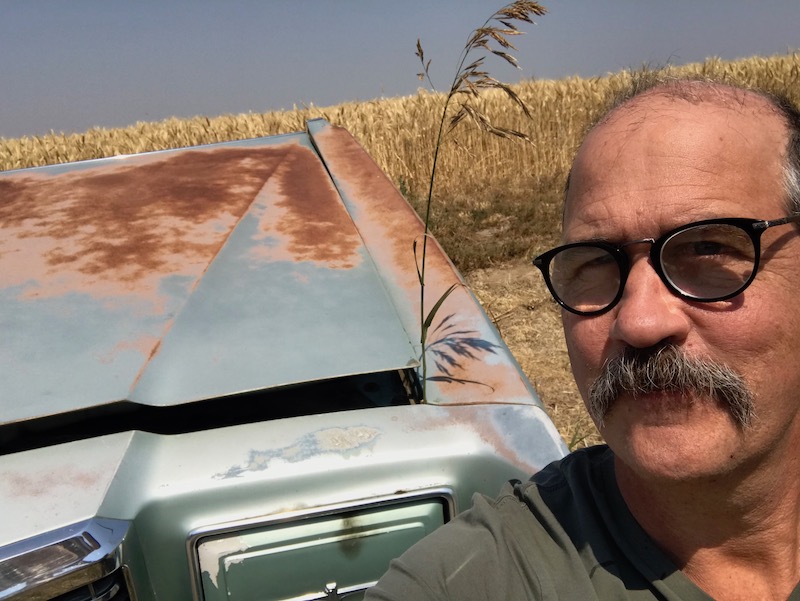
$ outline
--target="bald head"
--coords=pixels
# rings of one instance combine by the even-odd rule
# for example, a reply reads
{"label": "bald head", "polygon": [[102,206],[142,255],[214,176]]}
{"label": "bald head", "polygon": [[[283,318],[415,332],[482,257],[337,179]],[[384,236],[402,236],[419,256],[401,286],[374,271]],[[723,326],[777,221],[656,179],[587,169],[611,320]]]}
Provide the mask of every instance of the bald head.
{"label": "bald head", "polygon": [[[662,130],[669,141],[673,125],[681,123],[690,127],[696,123],[698,136],[701,130],[708,135],[715,135],[705,126],[711,119],[718,126],[720,135],[736,135],[736,127],[744,142],[746,137],[758,136],[760,131],[766,129],[779,136],[776,142],[762,147],[780,161],[781,171],[777,176],[785,197],[786,211],[800,213],[800,112],[786,99],[762,91],[747,89],[728,84],[696,80],[677,79],[635,84],[615,100],[609,109],[592,125],[578,151],[567,181],[564,217],[569,209],[577,170],[599,152],[615,152],[624,146],[628,138],[643,128]],[[742,129],[743,124],[748,122],[755,126]],[[598,137],[603,139],[602,144],[596,144]]]}

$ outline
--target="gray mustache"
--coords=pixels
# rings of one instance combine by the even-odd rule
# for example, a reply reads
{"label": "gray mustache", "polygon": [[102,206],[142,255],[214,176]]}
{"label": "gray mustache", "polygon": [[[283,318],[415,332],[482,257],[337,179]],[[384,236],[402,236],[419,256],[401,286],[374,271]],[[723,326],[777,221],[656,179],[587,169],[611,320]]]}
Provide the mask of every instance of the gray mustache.
{"label": "gray mustache", "polygon": [[645,349],[626,348],[623,354],[606,362],[601,373],[589,389],[588,409],[595,422],[601,426],[620,394],[629,393],[634,396],[655,392],[692,393],[697,396],[704,396],[714,400],[727,409],[736,424],[743,429],[750,425],[755,416],[753,395],[739,374],[727,366],[704,359],[688,357],[674,345],[667,344]]}

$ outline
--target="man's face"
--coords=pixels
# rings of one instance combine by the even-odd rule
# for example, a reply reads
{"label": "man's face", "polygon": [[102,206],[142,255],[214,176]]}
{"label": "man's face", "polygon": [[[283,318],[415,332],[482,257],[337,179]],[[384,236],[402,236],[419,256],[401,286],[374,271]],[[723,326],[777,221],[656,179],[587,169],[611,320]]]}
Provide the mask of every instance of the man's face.
{"label": "man's face", "polygon": [[[753,424],[743,429],[719,403],[700,393],[659,392],[633,395],[624,392],[613,403],[599,429],[622,463],[641,476],[677,479],[717,475],[781,454],[794,457],[800,433],[800,240],[793,225],[766,230],[762,238],[762,263],[755,281],[743,293],[727,301],[704,303],[682,300],[669,292],[650,265],[649,244],[629,246],[631,269],[621,302],[607,313],[590,318],[563,312],[563,323],[574,374],[584,400],[604,363],[630,347],[644,349],[670,342],[687,355],[726,365],[743,377],[754,396],[756,416]],[[773,219],[785,216],[782,168],[786,134],[782,120],[767,109],[764,101],[753,97],[743,107],[734,101],[726,108],[717,102],[696,104],[651,94],[638,98],[588,135],[573,166],[564,220],[564,243],[600,239],[617,243],[656,237],[678,226],[698,220],[725,217]]]}

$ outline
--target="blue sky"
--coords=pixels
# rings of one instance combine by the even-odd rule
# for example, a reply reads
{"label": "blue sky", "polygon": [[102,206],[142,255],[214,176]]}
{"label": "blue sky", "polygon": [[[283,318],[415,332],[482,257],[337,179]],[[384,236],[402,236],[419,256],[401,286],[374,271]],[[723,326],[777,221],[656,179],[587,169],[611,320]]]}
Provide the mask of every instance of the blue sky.
{"label": "blue sky", "polygon": [[[93,126],[115,127],[170,117],[265,111],[309,104],[325,106],[347,101],[411,94],[421,85],[416,76],[419,66],[413,50],[419,36],[438,86],[445,87],[453,76],[456,61],[469,33],[503,4],[486,0],[141,0],[0,0],[0,137],[83,131]],[[547,79],[573,75],[593,76],[643,64],[686,63],[717,55],[726,59],[783,53],[800,48],[800,2],[794,0],[542,0],[549,11],[518,43],[521,71],[492,66],[493,75],[510,82],[526,76]]]}

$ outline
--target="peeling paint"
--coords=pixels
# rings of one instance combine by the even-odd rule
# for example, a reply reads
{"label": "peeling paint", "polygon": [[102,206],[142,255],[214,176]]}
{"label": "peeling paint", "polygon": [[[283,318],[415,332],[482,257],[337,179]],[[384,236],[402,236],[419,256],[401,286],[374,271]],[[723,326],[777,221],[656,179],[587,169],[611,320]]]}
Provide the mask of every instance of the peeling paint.
{"label": "peeling paint", "polygon": [[218,581],[220,565],[222,560],[233,552],[243,552],[249,550],[250,547],[243,537],[230,535],[223,538],[202,541],[198,546],[198,558],[202,573],[206,575],[215,588],[219,589]]}
{"label": "peeling paint", "polygon": [[256,472],[268,469],[273,461],[279,461],[293,463],[302,461],[325,454],[335,454],[343,458],[352,457],[372,447],[381,436],[382,431],[373,427],[361,426],[353,426],[345,428],[331,428],[319,430],[305,435],[291,444],[281,448],[265,450],[251,450],[245,464],[233,466],[223,473],[216,474],[213,478],[222,479],[238,477],[247,472]]}
{"label": "peeling paint", "polygon": [[381,432],[375,428],[363,427],[351,427],[347,428],[333,428],[314,433],[317,443],[317,448],[321,451],[340,452],[359,448],[371,443],[379,436]]}

